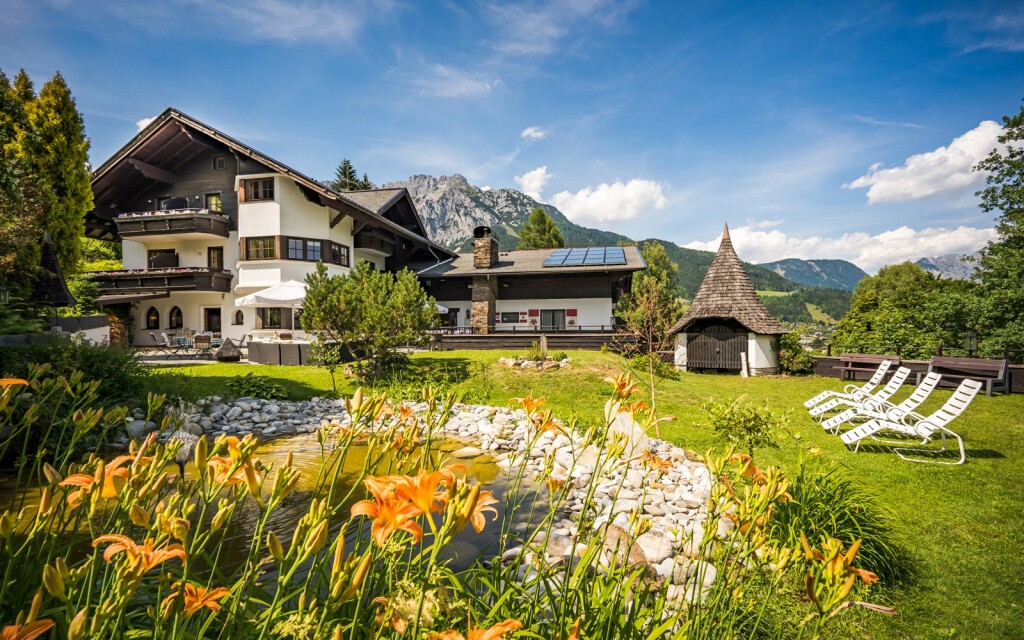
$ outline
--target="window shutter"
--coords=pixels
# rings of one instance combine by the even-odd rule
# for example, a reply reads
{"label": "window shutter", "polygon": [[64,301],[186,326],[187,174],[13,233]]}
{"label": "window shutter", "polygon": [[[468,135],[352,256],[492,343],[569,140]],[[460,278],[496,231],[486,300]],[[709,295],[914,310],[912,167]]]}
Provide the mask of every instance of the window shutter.
{"label": "window shutter", "polygon": [[239,180],[238,199],[239,203],[243,203],[247,200],[245,198],[246,192],[246,180]]}
{"label": "window shutter", "polygon": [[246,245],[247,243],[245,238],[239,237],[239,260],[243,261],[247,260],[247,256]]}

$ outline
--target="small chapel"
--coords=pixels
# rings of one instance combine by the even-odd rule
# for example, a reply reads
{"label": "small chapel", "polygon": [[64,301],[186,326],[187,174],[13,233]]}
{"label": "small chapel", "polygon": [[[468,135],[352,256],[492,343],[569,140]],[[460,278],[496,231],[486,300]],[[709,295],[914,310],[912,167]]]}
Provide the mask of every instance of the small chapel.
{"label": "small chapel", "polygon": [[718,251],[691,305],[670,331],[676,335],[674,361],[677,368],[689,371],[709,371],[750,375],[774,374],[778,372],[778,358],[777,337],[788,332],[763,304],[732,245],[727,224]]}

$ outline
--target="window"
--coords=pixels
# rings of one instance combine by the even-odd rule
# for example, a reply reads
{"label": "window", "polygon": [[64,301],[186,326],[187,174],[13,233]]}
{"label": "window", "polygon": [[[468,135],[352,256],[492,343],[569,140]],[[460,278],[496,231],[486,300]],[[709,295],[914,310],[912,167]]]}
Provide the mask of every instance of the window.
{"label": "window", "polygon": [[222,209],[222,200],[221,193],[206,193],[204,200],[204,204],[205,208],[212,212],[220,212]]}
{"label": "window", "polygon": [[225,156],[221,155],[217,155],[213,157],[213,170],[222,170],[226,168],[226,163]]}
{"label": "window", "polygon": [[155,307],[150,307],[147,312],[145,318],[146,328],[150,330],[159,329],[159,313]]}
{"label": "window", "polygon": [[330,245],[330,257],[329,262],[339,265],[349,267],[349,248],[346,246],[331,242]]}
{"label": "window", "polygon": [[208,247],[208,268],[215,270],[224,270],[224,251],[223,247]]}
{"label": "window", "polygon": [[306,260],[311,261],[319,261],[321,258],[322,245],[320,241],[316,240],[306,240]]}
{"label": "window", "polygon": [[261,238],[248,238],[246,241],[246,260],[268,260],[276,258],[275,243],[275,237],[263,237]]}
{"label": "window", "polygon": [[287,245],[288,259],[292,260],[317,261],[322,259],[322,241],[297,238],[287,238]]}
{"label": "window", "polygon": [[500,315],[500,323],[518,323],[520,315],[519,312],[502,312]]}
{"label": "window", "polygon": [[259,201],[274,200],[274,178],[267,178],[265,179],[251,179],[245,181],[245,198],[247,202]]}
{"label": "window", "polygon": [[278,307],[271,307],[267,308],[257,308],[257,329],[291,329],[291,320],[290,309],[285,309]]}
{"label": "window", "polygon": [[235,312],[234,316],[233,325],[242,325],[244,322],[244,316],[243,311],[239,310]]}
{"label": "window", "polygon": [[168,317],[168,328],[173,329],[179,329],[183,328],[183,315],[181,310],[178,306],[171,307]]}

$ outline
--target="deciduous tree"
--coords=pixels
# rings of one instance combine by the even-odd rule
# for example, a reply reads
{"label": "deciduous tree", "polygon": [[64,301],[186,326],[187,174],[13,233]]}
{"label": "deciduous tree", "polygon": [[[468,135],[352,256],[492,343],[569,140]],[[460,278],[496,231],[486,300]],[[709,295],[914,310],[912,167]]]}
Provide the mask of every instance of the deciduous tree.
{"label": "deciduous tree", "polygon": [[996,229],[999,237],[983,250],[977,277],[983,289],[987,323],[992,327],[988,340],[997,346],[1024,347],[1024,105],[1017,115],[1004,117],[1004,132],[998,139],[1004,148],[993,150],[990,155],[976,166],[976,170],[988,172],[987,187],[978,192],[982,210],[989,213],[997,212]]}
{"label": "deciduous tree", "polygon": [[545,213],[542,208],[538,207],[532,210],[527,221],[520,230],[519,237],[519,249],[559,248],[564,246],[563,236],[551,217]]}

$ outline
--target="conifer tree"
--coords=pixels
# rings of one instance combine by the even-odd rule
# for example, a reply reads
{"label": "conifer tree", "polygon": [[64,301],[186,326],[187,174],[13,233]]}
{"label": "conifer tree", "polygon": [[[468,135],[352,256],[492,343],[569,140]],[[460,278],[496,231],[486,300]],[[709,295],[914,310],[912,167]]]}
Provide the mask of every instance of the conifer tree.
{"label": "conifer tree", "polygon": [[[19,154],[19,142],[25,135],[29,135],[27,117],[21,101],[6,75],[0,69],[0,280],[16,287],[27,285],[39,260],[38,240],[42,233],[43,210],[42,201],[44,191],[24,160]],[[22,71],[20,90],[31,92],[31,82]]]}
{"label": "conifer tree", "polygon": [[366,173],[364,173],[359,188],[362,189],[374,189],[375,187],[372,181],[370,181]]}
{"label": "conifer tree", "polygon": [[335,176],[329,185],[334,191],[350,191],[360,189],[360,181],[354,166],[351,161],[344,158],[336,169]]}
{"label": "conifer tree", "polygon": [[520,230],[519,239],[519,249],[557,248],[565,246],[563,236],[553,220],[542,208],[538,207],[532,210],[527,221]]}
{"label": "conifer tree", "polygon": [[85,135],[84,123],[68,86],[59,72],[48,81],[35,99],[25,102],[31,95],[31,82],[22,70],[15,81],[14,92],[26,111],[28,126],[18,140],[18,154],[44,188],[43,204],[44,212],[42,226],[52,237],[60,266],[67,275],[77,271],[80,259],[80,238],[84,233],[84,217],[93,206],[88,160],[89,141]]}

